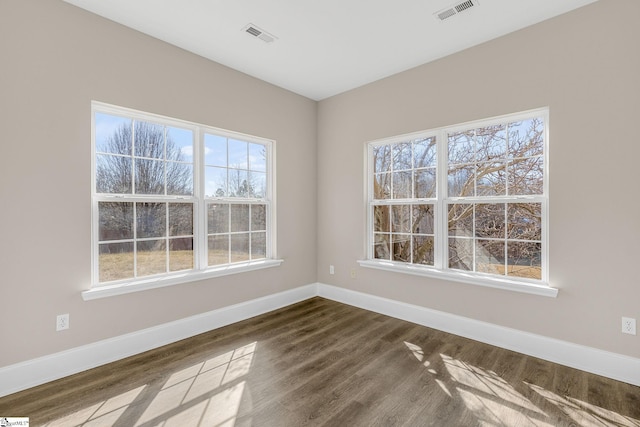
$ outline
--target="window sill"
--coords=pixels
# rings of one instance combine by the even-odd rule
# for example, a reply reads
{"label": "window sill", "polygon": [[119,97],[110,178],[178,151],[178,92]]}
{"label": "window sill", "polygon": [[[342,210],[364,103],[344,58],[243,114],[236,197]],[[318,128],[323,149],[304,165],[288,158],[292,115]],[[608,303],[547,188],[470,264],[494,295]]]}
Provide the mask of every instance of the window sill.
{"label": "window sill", "polygon": [[555,298],[558,293],[558,289],[544,284],[531,283],[499,278],[491,278],[469,272],[448,272],[432,268],[378,260],[359,260],[358,264],[363,267],[415,275],[430,277],[488,287]]}
{"label": "window sill", "polygon": [[223,267],[213,268],[201,271],[192,271],[173,274],[169,276],[155,277],[133,281],[116,283],[111,285],[99,286],[86,290],[82,292],[82,297],[84,301],[153,289],[217,277],[273,267],[279,266],[284,260],[279,259],[269,259],[229,265]]}

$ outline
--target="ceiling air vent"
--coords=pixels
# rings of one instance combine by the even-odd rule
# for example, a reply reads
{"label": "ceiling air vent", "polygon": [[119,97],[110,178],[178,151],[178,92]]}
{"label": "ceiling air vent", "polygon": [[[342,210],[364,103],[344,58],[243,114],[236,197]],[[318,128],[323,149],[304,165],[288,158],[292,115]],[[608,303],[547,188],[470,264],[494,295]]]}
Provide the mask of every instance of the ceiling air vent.
{"label": "ceiling air vent", "polygon": [[243,28],[243,32],[244,31],[252,36],[257,38],[267,43],[271,43],[278,38],[274,36],[256,26],[252,24],[249,24]]}
{"label": "ceiling air vent", "polygon": [[439,11],[434,14],[435,17],[440,20],[443,21],[447,19],[471,8],[479,5],[478,0],[466,0],[461,2],[460,2]]}

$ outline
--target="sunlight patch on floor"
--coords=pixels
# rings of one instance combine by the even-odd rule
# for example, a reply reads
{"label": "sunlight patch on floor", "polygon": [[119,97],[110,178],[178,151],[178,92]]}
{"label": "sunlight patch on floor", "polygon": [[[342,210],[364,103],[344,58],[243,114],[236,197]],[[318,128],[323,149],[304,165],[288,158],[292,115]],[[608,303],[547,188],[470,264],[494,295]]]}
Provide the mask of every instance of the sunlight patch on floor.
{"label": "sunlight patch on floor", "polygon": [[417,360],[422,362],[424,358],[424,353],[421,347],[411,343],[404,341],[404,343],[416,358]]}
{"label": "sunlight patch on floor", "polygon": [[[191,366],[174,373],[155,391],[150,383],[79,410],[72,414],[46,424],[46,427],[67,427],[71,426],[102,427],[116,424],[125,412],[134,412],[138,410],[142,413],[136,421],[131,418],[125,418],[132,425],[175,426],[188,427],[192,426],[221,427],[234,425],[247,384],[242,378],[249,373],[257,344],[253,342]],[[156,394],[146,398],[145,394]]]}
{"label": "sunlight patch on floor", "polygon": [[581,426],[616,427],[640,427],[640,420],[634,419],[580,400],[570,397],[564,397],[533,384],[525,383],[533,390],[553,404]]}
{"label": "sunlight patch on floor", "polygon": [[424,350],[418,345],[408,342],[403,342],[411,354],[430,374],[438,386],[449,398],[460,400],[473,415],[478,425],[489,426],[521,426],[554,427],[547,414],[518,391],[510,384],[494,372],[483,369],[445,354],[434,355],[430,361],[426,359]]}
{"label": "sunlight patch on floor", "polygon": [[508,382],[493,372],[482,369],[457,359],[441,354],[442,360],[453,381],[457,383],[456,390],[466,407],[473,412],[481,425],[502,425],[506,422],[513,422],[520,426],[544,426],[553,427],[553,424],[549,423],[547,414],[514,389]]}
{"label": "sunlight patch on floor", "polygon": [[544,420],[543,416],[534,416],[524,415],[522,408],[501,401],[493,396],[487,396],[463,389],[456,389],[465,405],[477,418],[479,425],[486,426],[501,426],[506,425],[511,426],[519,426],[554,427],[554,425]]}
{"label": "sunlight patch on floor", "polygon": [[64,427],[80,425],[87,426],[101,426],[112,425],[127,408],[133,402],[146,386],[142,386],[77,411],[72,414],[46,424],[46,427]]}
{"label": "sunlight patch on floor", "polygon": [[502,402],[506,405],[510,405],[520,409],[526,409],[546,417],[546,414],[525,397],[519,393],[506,381],[493,372],[487,371],[464,362],[441,354],[442,359],[448,372],[457,383],[466,386],[468,391],[472,391],[477,395],[485,395]]}
{"label": "sunlight patch on floor", "polygon": [[233,421],[237,415],[246,382],[238,380],[249,373],[257,343],[254,342],[184,369],[173,374],[137,422],[136,426],[148,423],[153,425],[210,426],[220,426]]}
{"label": "sunlight patch on floor", "polygon": [[188,401],[178,407],[177,410],[161,412],[157,416],[143,422],[142,419],[135,425],[137,426],[146,423],[149,425],[170,427],[171,426],[191,427],[202,426],[210,427],[233,426],[236,419],[245,387],[245,382],[243,381],[235,385],[221,390],[210,396],[205,399],[196,399]]}
{"label": "sunlight patch on floor", "polygon": [[435,380],[436,382],[441,389],[451,398],[453,397],[452,393],[449,390],[446,385],[442,380],[436,379]]}
{"label": "sunlight patch on floor", "polygon": [[[640,420],[629,417],[570,396],[561,396],[534,384],[523,382],[524,389],[519,392],[510,384],[494,372],[473,365],[445,354],[439,354],[441,360],[435,360],[432,356],[431,361],[425,360],[425,351],[419,346],[409,342],[403,342],[411,355],[432,374],[436,383],[449,398],[461,400],[474,416],[478,425],[487,426],[525,426],[552,427],[557,420],[555,415],[551,417],[523,394],[531,395],[530,389],[545,399],[580,426],[607,427],[640,427]],[[434,366],[440,366],[440,361],[443,365],[442,373],[438,374]]]}

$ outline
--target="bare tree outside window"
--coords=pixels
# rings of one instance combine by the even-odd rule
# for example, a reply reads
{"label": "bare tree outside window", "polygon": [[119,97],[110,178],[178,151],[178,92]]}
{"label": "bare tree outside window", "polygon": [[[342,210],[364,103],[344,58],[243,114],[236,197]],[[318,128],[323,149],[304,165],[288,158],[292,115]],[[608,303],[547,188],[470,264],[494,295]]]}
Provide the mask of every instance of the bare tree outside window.
{"label": "bare tree outside window", "polygon": [[263,259],[267,257],[266,238],[267,204],[263,202],[267,195],[267,150],[265,145],[206,133],[205,138],[205,173],[206,177],[205,197],[213,199],[208,205],[208,265],[212,266]]}
{"label": "bare tree outside window", "polygon": [[[192,159],[185,159],[185,153],[190,145],[176,143],[172,137],[172,132],[184,134],[184,130],[172,128],[147,122],[134,121],[129,123],[123,123],[108,135],[103,136],[101,145],[97,147],[96,178],[96,189],[98,193],[132,194],[193,195],[193,170]],[[193,144],[192,139],[188,144]],[[135,187],[131,184],[135,182]]]}
{"label": "bare tree outside window", "polygon": [[[154,196],[188,196],[193,194],[193,165],[191,156],[193,152],[193,133],[189,130],[113,116],[99,113],[95,116],[98,124],[96,132],[96,193]],[[189,203],[171,203],[155,198],[146,202],[111,201],[98,203],[99,220],[99,279],[103,282],[132,277],[139,277],[193,268],[193,205]]]}
{"label": "bare tree outside window", "polygon": [[401,143],[377,146],[373,148],[374,181],[373,179],[374,199],[399,201],[410,200],[414,202],[388,205],[378,205],[373,207],[374,228],[374,258],[386,259],[394,261],[427,265],[434,265],[434,204],[427,202],[436,196],[436,137],[429,137]]}
{"label": "bare tree outside window", "polygon": [[[372,258],[413,264],[434,265],[436,239],[435,232],[438,206],[445,209],[447,221],[445,226],[447,258],[445,268],[497,275],[540,280],[542,276],[542,203],[537,200],[527,201],[522,198],[544,196],[544,168],[545,124],[542,116],[458,131],[440,133],[440,146],[436,142],[436,136],[372,146]],[[446,185],[440,185],[446,194],[437,194],[437,166],[446,168]],[[447,161],[445,165],[438,164],[436,148],[445,147]]]}
{"label": "bare tree outside window", "polygon": [[[451,197],[474,197],[485,197],[543,195],[544,141],[544,122],[540,117],[526,120],[449,134],[448,191]],[[520,203],[451,203],[448,208],[449,252],[449,268],[536,279],[541,279],[541,203]]]}
{"label": "bare tree outside window", "polygon": [[[270,140],[182,120],[92,101],[91,105],[92,121],[92,287],[102,287],[107,292],[151,286],[180,283],[200,278],[264,268],[280,264],[273,258],[275,251],[273,235],[275,224],[272,160],[276,142]],[[232,272],[225,267],[234,263]]]}

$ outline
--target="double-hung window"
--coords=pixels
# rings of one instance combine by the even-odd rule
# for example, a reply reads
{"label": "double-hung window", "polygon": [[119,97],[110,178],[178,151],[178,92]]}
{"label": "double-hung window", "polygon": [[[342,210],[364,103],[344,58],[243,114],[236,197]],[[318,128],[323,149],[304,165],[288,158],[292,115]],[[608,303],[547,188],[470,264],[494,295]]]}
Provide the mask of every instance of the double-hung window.
{"label": "double-hung window", "polygon": [[92,290],[119,289],[135,290],[276,265],[273,235],[274,224],[273,191],[273,141],[156,115],[94,102],[92,106],[92,195],[93,210],[92,229]]}
{"label": "double-hung window", "polygon": [[510,115],[371,142],[367,144],[368,156],[368,257],[360,264],[370,267],[439,277],[491,286],[547,295],[555,295],[557,291],[548,285],[547,244],[547,213],[548,209],[547,172],[548,112],[545,108]]}

